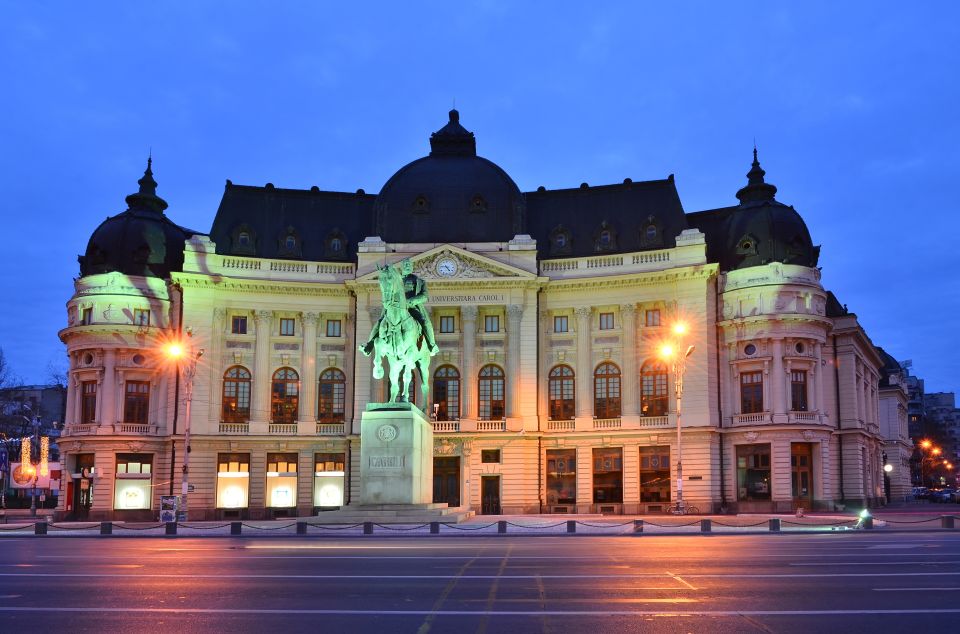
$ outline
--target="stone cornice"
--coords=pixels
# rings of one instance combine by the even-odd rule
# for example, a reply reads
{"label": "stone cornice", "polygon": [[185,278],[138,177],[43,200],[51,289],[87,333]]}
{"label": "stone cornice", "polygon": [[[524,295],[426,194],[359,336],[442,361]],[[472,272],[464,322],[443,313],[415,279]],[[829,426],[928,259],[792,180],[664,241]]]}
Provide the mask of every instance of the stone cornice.
{"label": "stone cornice", "polygon": [[216,276],[217,277],[183,273],[176,273],[173,280],[185,288],[206,289],[216,291],[232,291],[265,294],[273,294],[307,296],[318,297],[346,297],[350,296],[350,291],[344,283],[338,282],[296,282],[248,279],[240,279]]}
{"label": "stone cornice", "polygon": [[714,277],[718,274],[718,264],[704,264],[677,268],[653,272],[646,272],[609,276],[599,276],[588,278],[578,278],[558,280],[548,280],[544,286],[544,291],[564,291],[587,290],[599,288],[621,288],[641,286],[655,286],[682,281],[695,280],[707,280]]}

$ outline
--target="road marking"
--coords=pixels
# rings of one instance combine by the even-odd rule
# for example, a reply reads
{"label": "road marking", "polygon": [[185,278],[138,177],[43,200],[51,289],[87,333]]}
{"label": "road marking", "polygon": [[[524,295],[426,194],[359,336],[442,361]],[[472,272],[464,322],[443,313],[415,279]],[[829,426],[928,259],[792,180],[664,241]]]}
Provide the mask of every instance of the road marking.
{"label": "road marking", "polygon": [[834,562],[812,563],[805,562],[799,563],[789,563],[790,566],[811,566],[815,567],[828,566],[884,566],[907,565],[933,565],[960,564],[960,560],[943,560],[933,561],[927,560],[925,561],[899,561],[877,562]]}
{"label": "road marking", "polygon": [[874,591],[960,591],[960,586],[956,587],[928,587],[924,588],[920,587],[898,588],[873,588]]}
{"label": "road marking", "polygon": [[677,575],[671,572],[667,571],[666,574],[674,579],[688,588],[692,590],[696,590],[698,589]]}
{"label": "road marking", "polygon": [[446,585],[433,605],[431,610],[426,616],[425,620],[417,630],[417,634],[426,634],[430,631],[433,622],[447,598],[460,579],[463,578],[463,574],[473,562],[473,559],[463,564],[455,576],[449,577],[450,581]]}
{"label": "road marking", "polygon": [[[190,574],[134,573],[130,574],[49,572],[45,573],[0,573],[0,577],[25,578],[115,578],[132,579],[149,578],[172,579],[300,579],[345,580],[478,580],[511,579],[516,580],[557,579],[575,582],[581,579],[631,579],[676,578],[662,573],[610,574],[555,574],[521,575],[477,574],[471,575],[449,574],[421,575],[388,575],[384,574],[358,575],[328,574]],[[683,576],[689,578],[739,578],[754,579],[777,578],[872,577],[915,577],[960,576],[960,571],[945,572],[848,573],[745,573],[741,574],[719,573],[688,573]]]}

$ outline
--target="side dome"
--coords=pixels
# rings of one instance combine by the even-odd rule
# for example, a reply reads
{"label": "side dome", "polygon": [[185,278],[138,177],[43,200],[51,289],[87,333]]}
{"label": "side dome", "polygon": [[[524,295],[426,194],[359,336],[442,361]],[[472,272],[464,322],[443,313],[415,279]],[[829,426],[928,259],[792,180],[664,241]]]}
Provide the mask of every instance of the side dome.
{"label": "side dome", "polygon": [[515,183],[506,172],[494,163],[476,155],[475,136],[460,125],[458,110],[450,110],[448,123],[430,137],[431,151],[429,155],[408,164],[395,173],[382,188],[375,203],[376,233],[387,242],[507,242],[519,233],[526,233],[526,209],[523,196]]}
{"label": "side dome", "polygon": [[139,191],[126,197],[128,209],[120,214],[107,218],[93,233],[88,243],[85,255],[78,257],[81,277],[91,275],[114,272],[137,276],[168,278],[171,272],[182,270],[184,241],[195,233],[172,222],[163,214],[168,203],[156,195],[157,184],[153,178],[152,169],[152,159],[148,159],[147,169],[139,182]]}
{"label": "side dome", "polygon": [[721,268],[726,271],[777,262],[812,267],[817,265],[820,247],[813,245],[808,228],[798,212],[792,207],[775,200],[776,187],[764,181],[765,172],[760,166],[755,148],[754,159],[748,175],[748,184],[736,193],[741,204],[732,212],[727,221],[726,241],[721,256]]}

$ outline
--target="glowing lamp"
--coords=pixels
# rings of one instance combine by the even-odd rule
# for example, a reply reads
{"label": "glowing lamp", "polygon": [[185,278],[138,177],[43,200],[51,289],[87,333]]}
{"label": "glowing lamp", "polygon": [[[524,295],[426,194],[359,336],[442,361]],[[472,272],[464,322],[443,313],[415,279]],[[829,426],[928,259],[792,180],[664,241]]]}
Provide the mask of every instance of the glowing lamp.
{"label": "glowing lamp", "polygon": [[669,344],[664,344],[660,349],[660,356],[664,358],[669,358],[673,356],[674,352],[673,346]]}
{"label": "glowing lamp", "polygon": [[681,322],[679,322],[673,325],[672,332],[677,335],[684,335],[687,331],[687,325]]}
{"label": "glowing lamp", "polygon": [[925,449],[929,449],[932,445],[931,441],[927,440],[924,440],[920,442],[920,446]]}
{"label": "glowing lamp", "polygon": [[184,353],[184,347],[178,343],[170,343],[166,348],[166,353],[168,357],[175,359],[182,357]]}
{"label": "glowing lamp", "polygon": [[888,463],[883,466],[883,470],[887,473],[891,473],[893,470],[893,465],[892,465]]}

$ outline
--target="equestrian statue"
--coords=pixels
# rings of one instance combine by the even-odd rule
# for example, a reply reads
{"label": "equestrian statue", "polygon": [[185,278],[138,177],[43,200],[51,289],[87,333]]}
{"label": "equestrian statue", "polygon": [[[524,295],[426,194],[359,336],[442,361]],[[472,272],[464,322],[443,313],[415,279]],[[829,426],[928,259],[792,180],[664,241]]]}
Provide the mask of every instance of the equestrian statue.
{"label": "equestrian statue", "polygon": [[382,267],[378,265],[380,287],[383,309],[380,317],[372,329],[369,340],[359,347],[364,356],[374,356],[373,378],[378,379],[385,377],[381,359],[386,358],[389,365],[390,402],[409,402],[414,368],[420,373],[423,402],[427,404],[430,358],[439,351],[435,341],[432,325],[424,305],[428,299],[426,282],[413,272],[413,263],[407,259],[402,261],[399,268],[389,265]]}

